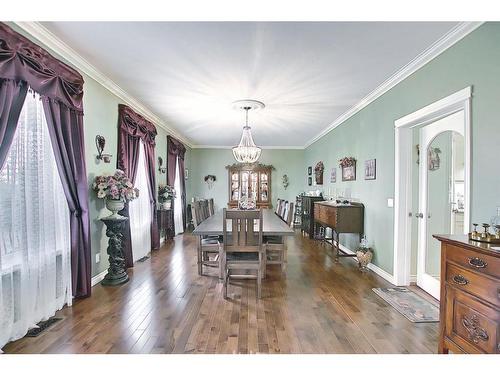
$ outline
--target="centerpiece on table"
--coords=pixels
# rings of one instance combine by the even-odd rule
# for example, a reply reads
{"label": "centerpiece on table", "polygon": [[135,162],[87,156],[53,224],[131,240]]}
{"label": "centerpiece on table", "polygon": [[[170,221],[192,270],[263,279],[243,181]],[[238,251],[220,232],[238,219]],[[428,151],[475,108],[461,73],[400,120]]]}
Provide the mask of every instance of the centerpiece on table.
{"label": "centerpiece on table", "polygon": [[139,190],[135,188],[124,172],[120,170],[117,170],[113,175],[106,175],[96,176],[92,185],[92,189],[96,192],[97,197],[101,199],[105,199],[106,208],[113,213],[107,218],[119,218],[123,217],[117,213],[125,207],[125,203],[139,197]]}
{"label": "centerpiece on table", "polygon": [[158,201],[160,205],[160,209],[169,209],[171,208],[172,200],[176,197],[176,193],[174,188],[170,185],[160,184],[158,187]]}

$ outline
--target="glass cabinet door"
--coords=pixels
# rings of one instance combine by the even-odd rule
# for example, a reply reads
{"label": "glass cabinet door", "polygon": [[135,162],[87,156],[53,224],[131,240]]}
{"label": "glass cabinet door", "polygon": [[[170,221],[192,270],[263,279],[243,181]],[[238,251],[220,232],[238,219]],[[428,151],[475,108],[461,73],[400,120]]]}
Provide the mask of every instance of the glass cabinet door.
{"label": "glass cabinet door", "polygon": [[231,175],[231,200],[236,201],[239,199],[239,189],[240,185],[239,178],[239,173],[237,172],[232,172]]}
{"label": "glass cabinet door", "polygon": [[249,185],[250,173],[247,171],[242,171],[241,174],[241,178],[240,199],[249,197]]}
{"label": "glass cabinet door", "polygon": [[250,191],[249,198],[255,201],[259,200],[258,199],[258,173],[256,172],[251,172],[250,175],[251,178],[250,183]]}
{"label": "glass cabinet door", "polygon": [[269,192],[268,188],[269,188],[268,174],[261,171],[260,176],[260,200],[263,202],[268,202],[269,198]]}

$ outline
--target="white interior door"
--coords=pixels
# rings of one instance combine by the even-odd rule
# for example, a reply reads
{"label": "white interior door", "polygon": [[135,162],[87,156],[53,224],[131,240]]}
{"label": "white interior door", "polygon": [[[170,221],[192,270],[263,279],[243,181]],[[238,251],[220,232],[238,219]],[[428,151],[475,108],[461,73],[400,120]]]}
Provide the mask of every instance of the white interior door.
{"label": "white interior door", "polygon": [[460,204],[462,212],[467,203],[463,194],[461,202],[457,202],[457,192],[464,183],[464,171],[465,149],[464,144],[465,120],[464,111],[459,111],[425,126],[420,129],[419,140],[420,157],[419,168],[419,211],[416,216],[419,220],[418,232],[417,285],[439,300],[440,286],[440,243],[431,236],[435,234],[455,234],[457,230],[464,232],[466,227],[459,225],[458,207]]}

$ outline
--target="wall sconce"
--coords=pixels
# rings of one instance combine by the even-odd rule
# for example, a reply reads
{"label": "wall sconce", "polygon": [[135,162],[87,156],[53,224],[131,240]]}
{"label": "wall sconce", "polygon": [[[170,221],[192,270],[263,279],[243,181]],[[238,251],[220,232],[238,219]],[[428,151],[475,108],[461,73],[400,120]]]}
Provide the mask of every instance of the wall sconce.
{"label": "wall sconce", "polygon": [[97,157],[95,157],[99,160],[103,160],[105,164],[106,163],[110,163],[112,155],[103,153],[105,145],[105,139],[104,137],[100,135],[96,135],[95,142],[96,140],[96,145],[98,153]]}
{"label": "wall sconce", "polygon": [[161,173],[166,173],[166,169],[168,168],[164,167],[163,166],[163,161],[162,157],[158,157],[158,166],[159,164],[158,171]]}

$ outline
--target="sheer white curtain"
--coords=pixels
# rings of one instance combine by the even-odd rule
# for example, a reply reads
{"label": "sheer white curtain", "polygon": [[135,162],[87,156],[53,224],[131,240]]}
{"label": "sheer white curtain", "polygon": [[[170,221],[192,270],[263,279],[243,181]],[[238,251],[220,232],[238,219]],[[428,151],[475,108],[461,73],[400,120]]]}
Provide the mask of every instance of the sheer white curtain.
{"label": "sheer white curtain", "polygon": [[135,187],[139,189],[139,197],[129,203],[129,208],[131,239],[133,260],[134,262],[148,255],[151,250],[151,235],[150,231],[151,221],[151,209],[149,193],[149,189],[144,148],[142,142],[140,144],[139,157]]}
{"label": "sheer white curtain", "polygon": [[28,94],[19,121],[18,128],[5,165],[0,173],[0,349],[6,342],[23,337],[30,328],[40,321],[47,319],[66,304],[71,305],[70,227],[69,220],[69,210],[55,161],[41,102],[38,97]]}
{"label": "sheer white curtain", "polygon": [[[175,235],[182,233],[184,232],[183,224],[183,208],[181,196],[181,187],[180,180],[181,176],[179,174],[179,159],[177,156],[176,161],[176,168],[175,177],[174,188],[176,192],[176,196],[174,200],[174,213]],[[184,178],[184,176],[181,177]]]}

